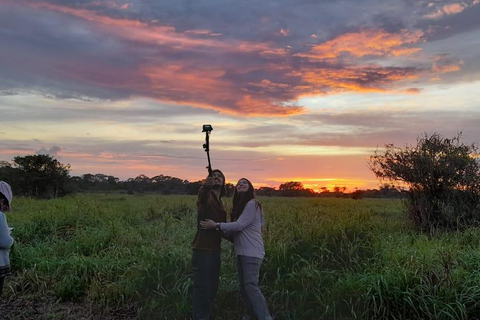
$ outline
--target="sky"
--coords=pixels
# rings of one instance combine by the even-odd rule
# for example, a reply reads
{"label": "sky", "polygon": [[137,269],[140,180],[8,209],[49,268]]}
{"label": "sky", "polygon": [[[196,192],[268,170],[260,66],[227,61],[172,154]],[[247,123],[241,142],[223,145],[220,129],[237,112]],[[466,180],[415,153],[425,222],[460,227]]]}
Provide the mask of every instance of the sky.
{"label": "sky", "polygon": [[250,179],[256,187],[277,187],[284,182],[297,181],[312,189],[346,187],[348,191],[378,187],[381,183],[368,168],[368,158],[389,143],[401,147],[415,144],[418,137],[435,132],[450,138],[461,132],[464,143],[480,143],[480,0],[448,1],[374,0],[261,0],[172,0],[42,1],[0,0],[0,160],[10,161],[16,156],[48,153],[63,163],[71,165],[71,175],[103,173],[125,180],[143,174],[150,177],[162,174],[192,181],[202,180],[207,175],[202,124],[211,124],[210,153],[213,168],[220,168],[232,184],[242,177]]}

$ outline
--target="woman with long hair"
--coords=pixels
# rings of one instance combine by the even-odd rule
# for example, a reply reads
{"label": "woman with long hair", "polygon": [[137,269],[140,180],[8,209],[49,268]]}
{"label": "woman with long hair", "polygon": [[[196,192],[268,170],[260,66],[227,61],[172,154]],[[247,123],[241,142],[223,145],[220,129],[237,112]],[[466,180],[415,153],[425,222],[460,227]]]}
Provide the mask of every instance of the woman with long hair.
{"label": "woman with long hair", "polygon": [[13,197],[11,188],[9,184],[3,181],[0,181],[0,297],[3,292],[4,281],[6,277],[10,275],[10,263],[9,254],[10,248],[14,241],[10,234],[10,230],[8,227],[7,221],[4,212],[10,211],[11,207],[12,197]]}
{"label": "woman with long hair", "polygon": [[193,295],[192,299],[193,315],[193,320],[207,320],[211,319],[212,309],[218,288],[221,263],[221,233],[216,230],[207,230],[200,228],[200,221],[207,219],[217,222],[226,222],[226,210],[222,198],[225,193],[225,175],[218,169],[212,171],[212,175],[207,177],[204,184],[199,191],[197,201],[197,232],[192,243]]}
{"label": "woman with long hair", "polygon": [[259,275],[260,269],[265,253],[261,230],[265,222],[263,215],[261,204],[255,199],[255,194],[253,186],[249,180],[242,178],[238,182],[235,188],[233,199],[233,207],[231,213],[231,222],[227,223],[220,223],[209,220],[201,221],[200,226],[205,229],[216,229],[222,232],[224,237],[233,236],[233,240],[237,258],[237,270],[240,289],[246,312],[242,319],[249,319],[268,320],[272,319],[265,299],[259,287]]}

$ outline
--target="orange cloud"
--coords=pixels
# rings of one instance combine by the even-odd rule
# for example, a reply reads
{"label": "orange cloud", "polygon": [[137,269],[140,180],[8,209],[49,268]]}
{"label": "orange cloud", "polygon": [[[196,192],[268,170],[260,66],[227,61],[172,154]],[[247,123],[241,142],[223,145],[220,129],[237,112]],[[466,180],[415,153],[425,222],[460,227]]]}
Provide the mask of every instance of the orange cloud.
{"label": "orange cloud", "polygon": [[[234,114],[238,115],[243,114],[250,116],[285,116],[302,113],[304,110],[300,107],[287,107],[279,105],[245,94],[237,94],[237,96],[232,96],[235,91],[231,83],[222,79],[224,71],[220,69],[197,70],[179,65],[169,65],[165,67],[159,67],[145,66],[142,69],[143,74],[150,79],[151,87],[146,88],[146,90],[152,90],[159,93],[155,97],[177,104],[188,104],[197,107],[216,110],[222,113]],[[179,102],[179,93],[182,98]],[[223,100],[226,105],[221,105]],[[228,105],[236,106],[229,108]]]}
{"label": "orange cloud", "polygon": [[461,12],[465,9],[463,5],[458,3],[453,3],[455,4],[449,4],[444,6],[443,9],[444,12],[449,15],[452,14],[457,14]]}
{"label": "orange cloud", "polygon": [[[448,4],[437,10],[436,11],[426,15],[424,17],[428,19],[439,19],[446,15],[450,15],[457,14],[461,12],[467,8],[467,5],[462,3],[462,4],[458,3],[454,3],[452,4]],[[475,0],[472,4],[473,5],[477,4]]]}
{"label": "orange cloud", "polygon": [[221,78],[225,72],[220,69],[196,69],[198,70],[180,65],[169,64],[165,66],[145,65],[141,68],[141,73],[150,79],[151,88],[147,88],[159,92],[188,92],[192,95],[197,94],[202,94],[207,91],[214,91],[209,93],[209,95],[219,95],[222,99],[223,92],[231,90],[229,83],[221,80]]}
{"label": "orange cloud", "polygon": [[297,54],[297,56],[315,59],[336,59],[345,54],[355,57],[362,57],[370,55],[377,56],[393,56],[408,55],[422,50],[418,48],[408,48],[403,46],[420,42],[424,32],[418,30],[411,32],[405,30],[400,33],[391,34],[381,30],[366,30],[355,33],[349,33],[341,35],[334,39],[318,45],[314,46],[309,53],[303,54]]}
{"label": "orange cloud", "polygon": [[285,89],[291,86],[289,84],[279,83],[274,82],[266,79],[265,79],[258,83],[248,83],[252,86],[260,87],[266,90]]}
{"label": "orange cloud", "polygon": [[253,116],[258,115],[258,116],[275,114],[277,116],[287,116],[304,113],[305,112],[304,108],[295,106],[291,106],[287,107],[273,104],[267,101],[256,99],[248,95],[244,95],[237,104],[241,110],[246,111],[249,115]]}
{"label": "orange cloud", "polygon": [[464,64],[463,61],[452,58],[450,55],[444,54],[442,55],[437,55],[434,62],[432,66],[432,70],[433,72],[442,73],[447,73],[461,70],[461,66]]}
{"label": "orange cloud", "polygon": [[[393,69],[383,68],[376,66],[360,66],[356,67],[346,67],[343,69],[328,69],[306,70],[302,76],[304,81],[313,85],[313,87],[322,88],[329,88],[331,92],[353,91],[366,93],[373,92],[384,92],[388,90],[383,87],[393,82],[416,79],[420,76],[412,71],[391,68]],[[316,94],[321,93],[317,91]]]}

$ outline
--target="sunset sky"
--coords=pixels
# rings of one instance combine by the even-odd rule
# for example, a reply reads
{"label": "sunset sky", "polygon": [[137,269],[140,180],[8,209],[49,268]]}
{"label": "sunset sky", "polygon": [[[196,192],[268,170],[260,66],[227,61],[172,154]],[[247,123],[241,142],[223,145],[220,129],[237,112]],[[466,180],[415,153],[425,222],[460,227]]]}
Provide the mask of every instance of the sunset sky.
{"label": "sunset sky", "polygon": [[235,0],[87,1],[40,1],[0,0],[0,160],[11,161],[16,155],[50,154],[63,163],[71,163],[71,175],[103,173],[125,179],[143,174],[151,177],[162,174],[192,181],[203,179],[207,175],[202,124],[214,126],[210,137],[212,165],[224,171],[228,181],[235,183],[241,177],[249,178],[257,188],[263,186],[278,187],[282,182],[297,181],[312,189],[347,187],[347,191],[378,187],[379,182],[368,168],[367,161],[377,148],[391,142],[399,147],[416,143],[417,136],[435,132],[450,138],[461,131],[465,143],[480,143],[480,0],[449,1],[371,0],[316,1],[308,0]]}

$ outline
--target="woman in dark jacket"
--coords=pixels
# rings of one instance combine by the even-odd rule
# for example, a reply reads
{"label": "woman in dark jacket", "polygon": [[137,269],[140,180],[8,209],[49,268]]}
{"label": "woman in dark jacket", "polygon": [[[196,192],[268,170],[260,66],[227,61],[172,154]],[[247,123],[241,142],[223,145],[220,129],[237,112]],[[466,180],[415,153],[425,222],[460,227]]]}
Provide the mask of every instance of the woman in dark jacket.
{"label": "woman in dark jacket", "polygon": [[192,257],[193,277],[193,316],[194,320],[210,319],[213,302],[218,289],[221,262],[220,255],[221,233],[217,230],[206,230],[200,228],[200,221],[207,219],[217,222],[226,222],[226,211],[222,198],[225,193],[225,178],[223,174],[220,170],[212,170],[212,176],[207,177],[204,184],[199,191],[197,203],[197,209],[198,213],[197,222],[197,232],[192,244],[193,253]]}

